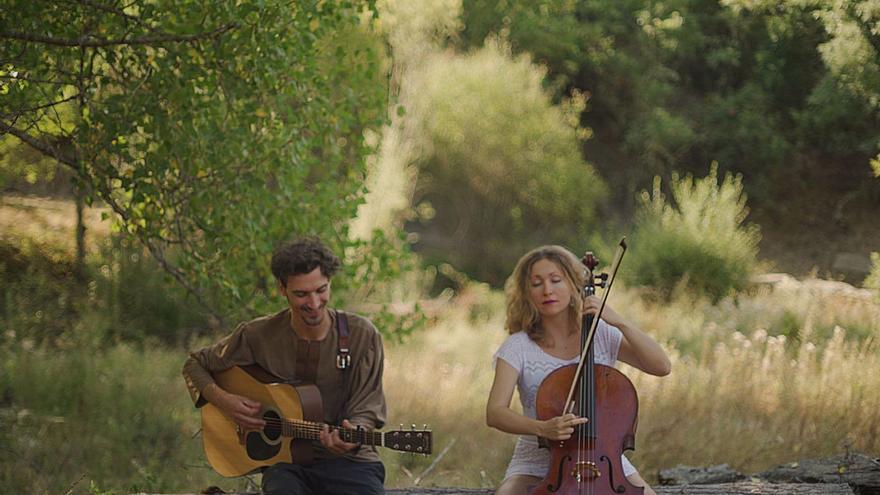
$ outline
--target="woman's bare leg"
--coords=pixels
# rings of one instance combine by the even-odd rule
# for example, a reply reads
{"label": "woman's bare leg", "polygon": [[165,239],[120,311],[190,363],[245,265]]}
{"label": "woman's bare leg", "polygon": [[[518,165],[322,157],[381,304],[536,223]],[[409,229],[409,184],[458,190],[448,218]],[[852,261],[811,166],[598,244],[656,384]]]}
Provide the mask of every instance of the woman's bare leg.
{"label": "woman's bare leg", "polygon": [[529,489],[539,483],[540,479],[539,477],[523,475],[514,475],[504,481],[498,488],[495,493],[495,495],[527,495]]}
{"label": "woman's bare leg", "polygon": [[643,479],[638,472],[636,472],[626,477],[627,479],[632,485],[639,487],[644,487],[644,495],[656,495],[656,493]]}

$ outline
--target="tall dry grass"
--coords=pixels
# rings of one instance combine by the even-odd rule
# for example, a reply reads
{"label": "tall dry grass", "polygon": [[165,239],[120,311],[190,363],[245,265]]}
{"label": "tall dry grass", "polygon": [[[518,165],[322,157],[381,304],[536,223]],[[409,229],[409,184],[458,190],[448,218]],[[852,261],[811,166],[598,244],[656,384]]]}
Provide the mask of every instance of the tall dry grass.
{"label": "tall dry grass", "polygon": [[800,281],[783,274],[768,274],[760,277],[747,291],[714,303],[708,298],[679,287],[669,302],[659,298],[648,289],[632,289],[616,285],[608,303],[625,310],[626,314],[650,330],[657,340],[668,342],[684,354],[697,354],[738,332],[748,335],[763,329],[771,336],[784,335],[790,340],[789,345],[804,341],[812,341],[819,344],[831,338],[835,327],[839,326],[845,329],[849,338],[863,340],[877,337],[880,333],[880,297],[868,290],[855,288],[842,282],[814,279]]}
{"label": "tall dry grass", "polygon": [[[0,238],[25,238],[44,245],[50,245],[60,251],[71,254],[75,251],[75,230],[76,222],[74,201],[69,200],[17,195],[4,193],[0,197]],[[100,244],[107,236],[110,230],[111,222],[102,220],[102,215],[110,211],[105,207],[86,207],[82,218],[86,227],[86,243],[89,250]]]}
{"label": "tall dry grass", "polygon": [[627,371],[633,379],[642,401],[638,449],[632,459],[650,476],[659,469],[679,464],[704,465],[727,463],[744,472],[757,472],[782,463],[804,458],[825,456],[851,449],[873,453],[880,452],[880,359],[874,341],[847,341],[845,329],[838,327],[831,338],[821,348],[806,340],[795,346],[787,346],[785,336],[773,337],[760,330],[748,337],[737,332],[701,356],[676,356],[673,375],[662,380]]}
{"label": "tall dry grass", "polygon": [[[747,473],[806,457],[819,457],[851,449],[880,454],[880,380],[880,306],[875,294],[829,281],[796,281],[778,275],[759,287],[717,303],[681,290],[665,301],[641,290],[617,286],[610,304],[666,345],[674,362],[673,373],[665,378],[649,377],[623,365],[642,398],[636,452],[630,457],[648,479],[654,478],[658,469],[680,464],[705,465],[725,462]],[[189,401],[179,374],[185,351],[147,339],[137,344],[89,345],[94,326],[85,320],[71,324],[83,333],[78,340],[53,347],[15,338],[15,328],[0,328],[0,493],[66,493],[71,484],[84,477],[71,493],[114,491],[191,492],[214,483],[228,490],[256,485],[260,478],[224,480],[213,474],[202,455],[198,414]],[[435,433],[435,454],[428,459],[382,450],[388,473],[388,486],[429,485],[460,486],[495,486],[500,482],[516,438],[485,427],[484,408],[493,375],[491,356],[506,336],[503,327],[503,294],[472,285],[434,311],[426,329],[401,343],[387,342],[385,387],[389,405],[389,426],[429,423]]]}
{"label": "tall dry grass", "polygon": [[386,351],[385,387],[389,410],[389,429],[402,422],[406,426],[427,423],[434,431],[434,457],[424,458],[384,451],[383,457],[388,475],[388,486],[411,486],[447,446],[452,446],[420,484],[430,486],[495,486],[500,480],[512,451],[514,439],[510,436],[490,429],[485,425],[485,401],[493,379],[492,355],[504,338],[500,295],[482,290],[478,294],[470,293],[453,300],[440,317],[424,331],[403,344],[391,346]]}
{"label": "tall dry grass", "polygon": [[[674,363],[672,375],[662,378],[649,376],[625,365],[619,367],[632,379],[641,399],[636,451],[629,456],[647,479],[655,479],[658,470],[679,464],[702,465],[725,463],[749,474],[801,458],[826,456],[849,449],[880,453],[880,355],[876,338],[880,333],[880,307],[875,299],[820,280],[764,289],[716,304],[683,293],[661,305],[634,290],[620,289],[610,303],[664,343]],[[477,306],[467,304],[468,295],[449,306],[442,317],[421,334],[406,343],[389,347],[385,382],[392,422],[428,423],[434,427],[436,453],[455,440],[454,445],[420,484],[424,485],[493,486],[501,480],[516,438],[485,427],[484,409],[493,374],[491,356],[506,336],[503,327],[503,301],[498,293],[483,292],[473,298]],[[390,486],[407,486],[422,474],[432,459],[419,459],[385,451]]]}

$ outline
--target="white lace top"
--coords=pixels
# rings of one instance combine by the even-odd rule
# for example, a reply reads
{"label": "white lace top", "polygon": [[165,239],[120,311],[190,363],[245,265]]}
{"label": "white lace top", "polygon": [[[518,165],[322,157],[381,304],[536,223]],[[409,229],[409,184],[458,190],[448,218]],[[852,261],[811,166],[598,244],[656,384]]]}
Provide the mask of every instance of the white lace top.
{"label": "white lace top", "polygon": [[[502,359],[519,372],[517,387],[524,414],[528,417],[536,419],[536,396],[539,386],[550,373],[560,367],[578,362],[579,356],[566,360],[548,354],[524,332],[518,332],[509,336],[494,355],[492,363],[497,363],[497,359]],[[536,437],[529,435],[521,435],[518,439],[514,453],[504,479],[520,474],[541,477],[545,476],[549,468],[549,450],[539,448]],[[615,366],[622,338],[622,334],[619,329],[600,320],[597,327],[593,345],[594,361],[598,364]],[[625,456],[622,456],[624,475],[629,476],[637,471]]]}

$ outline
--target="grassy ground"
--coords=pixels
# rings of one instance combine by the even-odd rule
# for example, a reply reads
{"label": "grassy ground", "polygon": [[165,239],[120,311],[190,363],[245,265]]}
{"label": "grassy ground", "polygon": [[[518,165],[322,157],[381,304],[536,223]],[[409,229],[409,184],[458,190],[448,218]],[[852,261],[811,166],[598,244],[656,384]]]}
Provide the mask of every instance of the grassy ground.
{"label": "grassy ground", "polygon": [[[610,303],[663,342],[673,359],[673,374],[664,378],[648,377],[622,364],[621,369],[633,379],[640,397],[640,416],[634,463],[649,480],[660,469],[678,464],[705,465],[725,462],[748,473],[805,457],[819,457],[851,449],[880,454],[880,343],[880,305],[874,294],[822,279],[797,282],[783,277],[717,303],[681,291],[665,303],[649,292],[616,286]],[[115,281],[129,268],[135,287],[154,293],[162,290],[141,265],[98,265],[108,279],[89,284],[84,299],[68,300],[76,286],[48,289],[18,280],[16,290],[41,291],[46,297],[27,307],[28,314],[16,315],[17,304],[6,304],[0,328],[0,493],[98,494],[136,492],[190,492],[215,484],[228,490],[256,486],[259,477],[226,480],[212,473],[202,455],[198,414],[188,399],[179,370],[187,349],[216,338],[208,335],[184,345],[159,333],[132,340],[142,333],[137,319],[112,319],[99,303],[108,293],[131,314],[140,291],[125,293]],[[427,458],[383,450],[389,485],[495,486],[502,478],[515,438],[485,427],[484,406],[492,378],[492,354],[503,340],[503,295],[474,284],[436,308],[426,330],[401,343],[387,343],[386,380],[390,425],[428,424],[435,433],[435,455]],[[22,202],[0,209],[0,221],[5,235],[28,230],[37,222],[13,215],[45,211]],[[155,303],[138,310],[139,318],[156,320],[158,314],[180,313],[157,295]],[[52,323],[54,339],[26,338],[23,324],[34,333]],[[48,323],[46,314],[77,320]],[[6,287],[7,303],[20,299]],[[73,238],[61,232],[55,242]],[[77,304],[96,304],[86,311]],[[437,459],[430,474],[424,471]]]}
{"label": "grassy ground", "polygon": [[[839,453],[848,448],[875,453],[880,452],[880,397],[870,391],[880,389],[880,355],[876,338],[880,333],[880,305],[865,293],[819,292],[811,282],[770,291],[768,287],[716,305],[683,294],[668,304],[646,303],[643,294],[623,288],[613,302],[664,343],[673,359],[673,374],[664,378],[651,377],[625,365],[619,367],[633,380],[640,397],[640,418],[635,452],[629,456],[647,478],[654,479],[658,470],[679,464],[700,465],[727,463],[744,472],[756,472],[784,462]],[[514,438],[484,426],[484,405],[492,380],[491,356],[504,337],[500,294],[481,292],[477,309],[451,308],[440,322],[408,343],[389,351],[391,365],[386,380],[393,415],[408,423],[410,417],[436,425],[438,451],[455,440],[455,444],[422,484],[491,486],[500,481],[512,450]],[[386,455],[392,485],[406,485],[419,475],[427,462]]]}
{"label": "grassy ground", "polygon": [[[622,365],[639,392],[641,408],[636,452],[630,456],[646,477],[653,478],[658,469],[679,464],[705,465],[725,462],[748,473],[805,457],[817,457],[852,449],[877,454],[880,450],[880,359],[873,337],[857,338],[839,326],[826,337],[805,326],[799,341],[783,336],[776,325],[744,333],[722,331],[727,322],[750,318],[757,298],[745,297],[738,303],[704,308],[699,318],[691,315],[693,300],[677,300],[654,314],[689,316],[712,336],[703,347],[683,351],[674,346],[671,333],[676,328],[686,331],[690,324],[662,326],[651,321],[652,312],[632,313],[646,327],[663,336],[675,363],[673,373],[665,378],[648,377]],[[179,371],[185,350],[161,346],[120,344],[86,352],[78,348],[45,350],[7,342],[0,352],[0,486],[3,492],[64,493],[72,483],[83,477],[72,493],[92,491],[190,491],[214,484],[229,489],[245,487],[258,479],[224,480],[211,473],[201,453],[198,415],[188,400]],[[500,482],[515,438],[490,429],[484,425],[484,403],[492,380],[491,355],[504,338],[500,294],[481,290],[453,300],[427,330],[403,343],[388,346],[385,382],[392,424],[429,423],[435,434],[435,456],[427,458],[383,450],[390,486],[409,486],[421,477],[421,485],[492,486]],[[761,295],[762,304],[780,306],[811,303],[784,291]],[[874,336],[878,333],[877,303],[862,300],[861,309]],[[427,476],[422,473],[441,451],[452,445]],[[622,291],[621,300],[638,295]],[[841,321],[854,309],[848,307]]]}

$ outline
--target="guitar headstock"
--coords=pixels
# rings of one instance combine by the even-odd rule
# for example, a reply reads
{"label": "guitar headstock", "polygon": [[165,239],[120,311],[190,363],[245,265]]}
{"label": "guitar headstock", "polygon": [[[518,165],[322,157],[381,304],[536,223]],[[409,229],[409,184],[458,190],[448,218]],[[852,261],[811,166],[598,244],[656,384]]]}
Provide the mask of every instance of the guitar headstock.
{"label": "guitar headstock", "polygon": [[384,432],[384,446],[395,450],[428,455],[432,453],[432,432],[424,427],[418,431],[413,424],[410,430],[405,430],[401,424],[401,429],[388,431]]}

